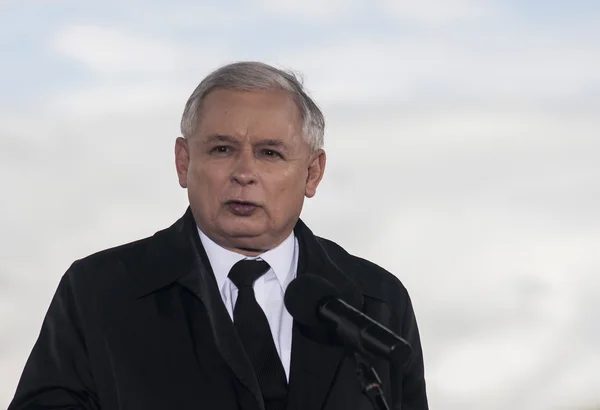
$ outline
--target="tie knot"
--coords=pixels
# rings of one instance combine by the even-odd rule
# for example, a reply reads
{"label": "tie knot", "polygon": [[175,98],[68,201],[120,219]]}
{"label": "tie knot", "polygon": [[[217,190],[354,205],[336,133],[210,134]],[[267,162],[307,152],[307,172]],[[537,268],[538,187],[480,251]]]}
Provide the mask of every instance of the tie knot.
{"label": "tie knot", "polygon": [[246,259],[238,262],[231,268],[228,277],[234,283],[238,289],[245,287],[251,287],[257,279],[268,271],[270,267],[267,262],[260,260],[250,260]]}

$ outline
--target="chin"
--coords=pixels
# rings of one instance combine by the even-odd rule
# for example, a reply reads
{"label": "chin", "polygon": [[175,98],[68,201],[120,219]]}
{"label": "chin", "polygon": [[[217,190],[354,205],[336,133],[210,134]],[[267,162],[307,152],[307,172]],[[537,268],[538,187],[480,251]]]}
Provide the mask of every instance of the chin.
{"label": "chin", "polygon": [[248,238],[248,240],[258,237],[265,233],[268,230],[264,222],[245,220],[229,221],[222,226],[222,231],[228,236],[238,239]]}
{"label": "chin", "polygon": [[268,239],[263,236],[266,230],[250,229],[236,229],[234,230],[228,230],[224,232],[227,237],[230,246],[237,249],[237,251],[247,255],[255,256],[266,251],[270,248]]}

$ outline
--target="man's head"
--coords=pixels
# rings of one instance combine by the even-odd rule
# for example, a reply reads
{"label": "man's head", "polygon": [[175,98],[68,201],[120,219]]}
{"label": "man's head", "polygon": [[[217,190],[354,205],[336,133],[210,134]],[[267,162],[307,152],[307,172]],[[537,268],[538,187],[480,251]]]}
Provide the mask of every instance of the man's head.
{"label": "man's head", "polygon": [[324,172],[326,159],[323,149],[324,119],[320,110],[308,96],[295,76],[264,64],[255,62],[242,62],[221,67],[205,78],[192,94],[186,105],[181,122],[182,138],[177,139],[175,148],[176,164],[180,186],[187,188],[191,208],[199,228],[215,242],[226,248],[249,255],[256,255],[279,245],[292,231],[300,215],[305,197],[313,197]]}

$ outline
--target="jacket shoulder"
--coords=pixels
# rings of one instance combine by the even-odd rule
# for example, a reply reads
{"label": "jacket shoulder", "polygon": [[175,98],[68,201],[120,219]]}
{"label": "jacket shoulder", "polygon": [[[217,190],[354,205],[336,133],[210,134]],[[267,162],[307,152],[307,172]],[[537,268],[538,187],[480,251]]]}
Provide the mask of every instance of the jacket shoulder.
{"label": "jacket shoulder", "polygon": [[101,268],[113,267],[118,264],[137,259],[148,252],[148,248],[152,246],[152,242],[156,239],[154,235],[127,243],[108,248],[91,254],[76,260],[73,265],[81,269],[90,270]]}
{"label": "jacket shoulder", "polygon": [[137,276],[142,275],[152,269],[151,262],[153,256],[161,253],[160,249],[162,230],[154,235],[102,250],[76,260],[70,267],[64,275],[65,279],[85,294],[96,294],[120,292],[130,288],[138,280]]}
{"label": "jacket shoulder", "polygon": [[334,264],[338,266],[341,271],[357,283],[366,295],[388,302],[396,301],[399,296],[402,299],[409,296],[407,290],[399,278],[384,268],[371,261],[361,257],[351,254],[338,244],[328,239],[317,237],[317,238]]}

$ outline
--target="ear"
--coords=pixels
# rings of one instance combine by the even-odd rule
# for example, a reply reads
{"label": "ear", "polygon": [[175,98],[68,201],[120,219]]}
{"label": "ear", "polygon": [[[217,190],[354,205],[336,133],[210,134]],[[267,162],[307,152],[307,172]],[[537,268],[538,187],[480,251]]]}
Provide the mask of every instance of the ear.
{"label": "ear", "polygon": [[312,198],[316,194],[316,190],[324,174],[326,163],[326,155],[324,150],[320,149],[311,154],[309,162],[308,174],[306,183],[305,194],[306,198]]}
{"label": "ear", "polygon": [[187,188],[187,177],[190,157],[189,152],[188,141],[181,137],[177,137],[175,145],[175,161],[176,167],[179,183],[182,188]]}

